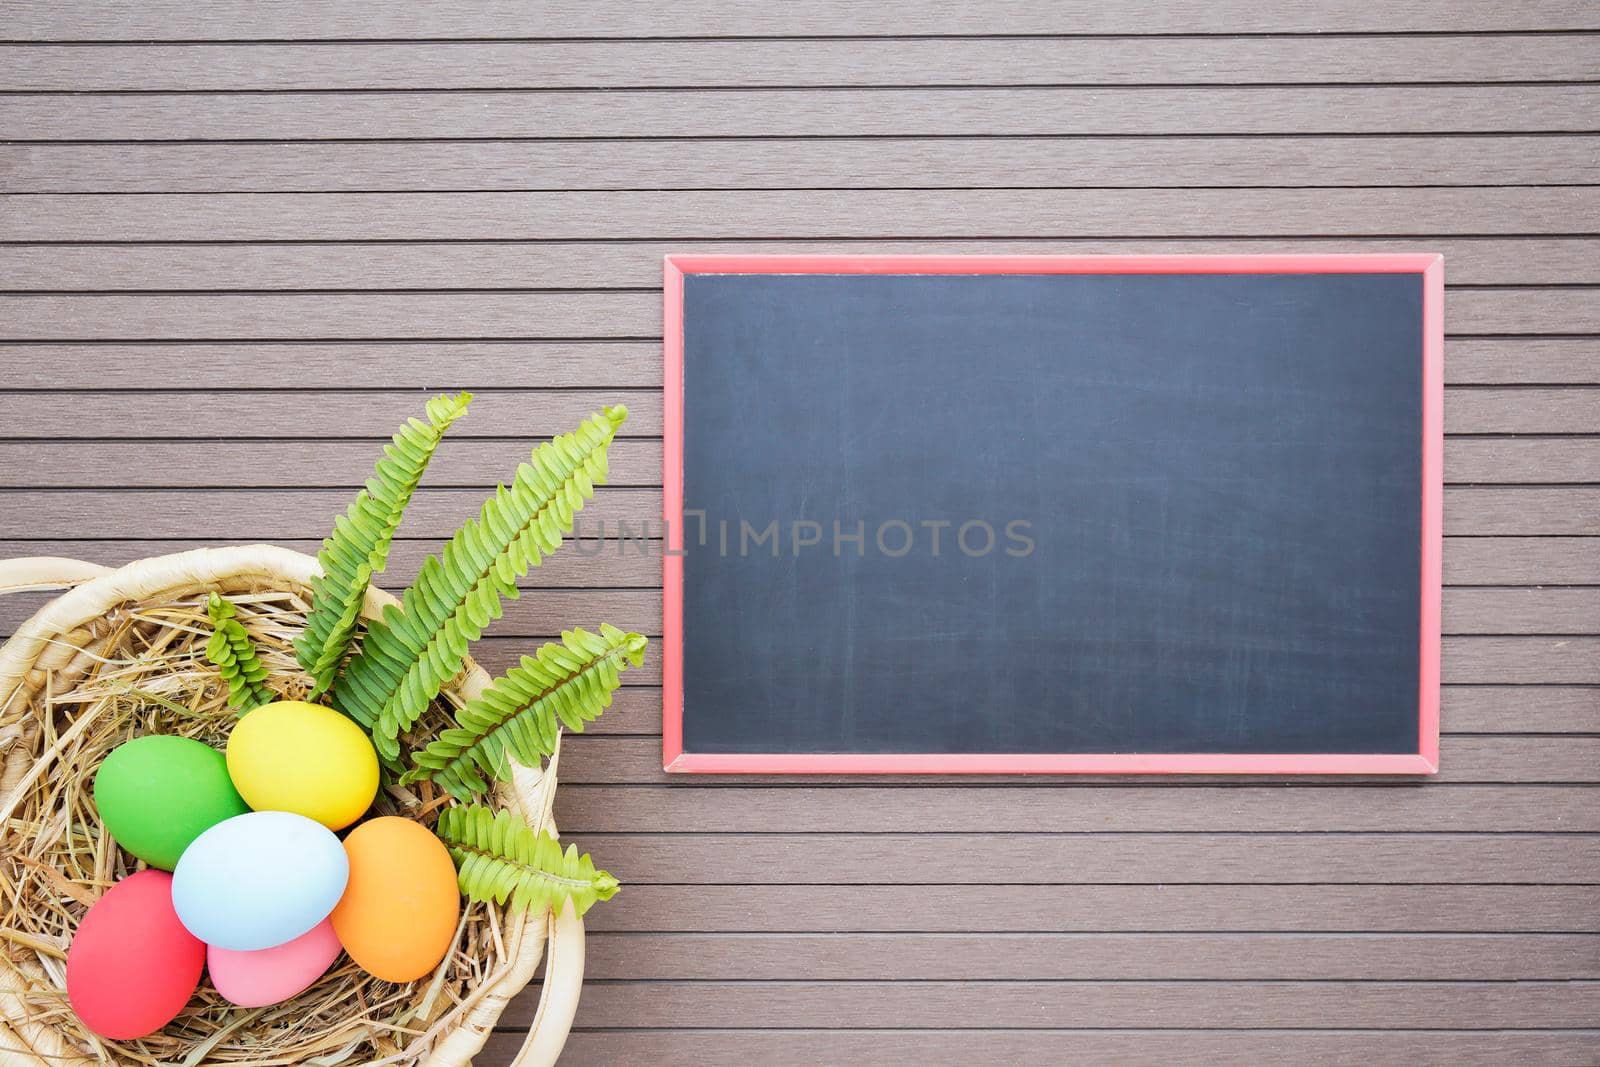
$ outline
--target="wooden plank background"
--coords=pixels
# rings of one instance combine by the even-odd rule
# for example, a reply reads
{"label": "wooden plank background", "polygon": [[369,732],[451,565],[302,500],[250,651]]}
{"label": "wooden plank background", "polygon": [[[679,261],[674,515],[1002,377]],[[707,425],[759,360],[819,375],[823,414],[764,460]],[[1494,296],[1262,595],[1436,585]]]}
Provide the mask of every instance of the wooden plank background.
{"label": "wooden plank background", "polygon": [[[1600,1035],[1600,56],[1600,6],[1586,0],[1284,0],[888,2],[594,3],[58,3],[0,3],[0,552],[120,561],[201,544],[272,540],[312,550],[383,439],[431,390],[473,388],[480,400],[442,451],[394,555],[395,586],[530,445],[609,401],[633,408],[612,481],[585,519],[630,523],[640,540],[575,544],[530,576],[481,657],[495,668],[562,626],[607,620],[659,633],[659,561],[646,551],[660,503],[659,257],[667,251],[1441,251],[1448,260],[1443,770],[1438,780],[669,779],[659,771],[659,663],[632,673],[611,714],[565,750],[560,824],[627,884],[591,917],[589,980],[566,1063],[690,1065],[1119,1063],[1594,1064]],[[533,991],[515,1003],[479,1064],[507,1064],[533,1011]],[[0,632],[39,603],[0,601]]]}

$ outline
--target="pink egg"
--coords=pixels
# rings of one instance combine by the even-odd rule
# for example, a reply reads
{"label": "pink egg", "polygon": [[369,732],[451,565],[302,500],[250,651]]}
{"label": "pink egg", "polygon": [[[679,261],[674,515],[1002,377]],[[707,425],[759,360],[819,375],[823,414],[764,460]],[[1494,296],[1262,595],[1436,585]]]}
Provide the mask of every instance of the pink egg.
{"label": "pink egg", "polygon": [[324,920],[308,932],[284,944],[256,951],[236,951],[212,945],[207,947],[207,965],[212,984],[226,1000],[241,1007],[264,1007],[292,997],[309,987],[326,971],[340,953],[341,947],[330,921]]}

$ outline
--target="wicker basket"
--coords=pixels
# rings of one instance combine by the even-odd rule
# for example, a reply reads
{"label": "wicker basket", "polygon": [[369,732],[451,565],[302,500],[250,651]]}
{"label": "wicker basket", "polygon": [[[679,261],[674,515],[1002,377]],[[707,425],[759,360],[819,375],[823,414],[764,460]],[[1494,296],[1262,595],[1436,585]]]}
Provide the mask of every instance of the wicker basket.
{"label": "wicker basket", "polygon": [[[232,1009],[206,987],[163,1032],[141,1041],[112,1043],[87,1033],[71,1011],[64,993],[64,950],[87,905],[128,868],[100,829],[87,794],[94,767],[111,746],[148,729],[174,730],[215,742],[226,721],[219,712],[214,727],[196,710],[221,708],[219,680],[203,662],[205,596],[213,590],[231,596],[267,659],[271,647],[286,670],[293,663],[288,643],[303,621],[315,559],[280,547],[260,545],[195,551],[147,559],[114,569],[54,557],[0,562],[0,592],[69,588],[21,626],[0,652],[0,935],[0,1063],[34,1065],[256,1063],[353,1063],[464,1067],[481,1048],[509,1000],[530,982],[549,942],[544,984],[535,1018],[515,1065],[554,1064],[570,1029],[583,978],[584,930],[573,911],[512,916],[476,904],[465,909],[456,947],[434,975],[407,986],[391,986],[363,974],[347,961],[280,1009]],[[557,766],[554,756],[545,772],[524,771],[496,800],[532,821],[548,822]],[[490,681],[472,662],[446,689],[449,701],[471,699]],[[395,598],[373,588],[363,608],[367,618]],[[379,801],[404,809],[408,795],[393,790]]]}

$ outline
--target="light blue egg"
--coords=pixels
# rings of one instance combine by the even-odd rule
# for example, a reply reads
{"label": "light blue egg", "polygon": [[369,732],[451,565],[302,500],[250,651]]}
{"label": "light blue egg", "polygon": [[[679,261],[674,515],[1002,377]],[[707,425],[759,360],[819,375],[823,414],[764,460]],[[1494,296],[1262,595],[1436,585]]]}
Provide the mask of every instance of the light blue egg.
{"label": "light blue egg", "polygon": [[173,872],[172,903],[185,928],[206,944],[236,951],[254,951],[278,946],[306,933],[328,916],[341,897],[348,881],[348,859],[340,840],[320,823],[290,812],[264,811],[241,814],[214,825],[188,845]]}

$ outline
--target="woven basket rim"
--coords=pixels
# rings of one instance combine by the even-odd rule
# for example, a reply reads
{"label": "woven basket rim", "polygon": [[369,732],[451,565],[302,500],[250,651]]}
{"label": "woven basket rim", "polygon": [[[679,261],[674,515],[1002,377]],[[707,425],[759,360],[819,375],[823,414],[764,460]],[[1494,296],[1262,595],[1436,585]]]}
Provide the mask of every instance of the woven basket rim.
{"label": "woven basket rim", "polygon": [[[36,693],[46,675],[68,667],[89,637],[85,627],[121,606],[166,595],[252,579],[279,587],[282,582],[304,592],[319,571],[315,558],[281,546],[260,544],[203,549],[141,559],[112,569],[56,557],[0,561],[0,593],[68,587],[22,624],[0,649],[0,711]],[[560,915],[518,915],[505,918],[509,964],[498,977],[477,988],[480,996],[470,1011],[441,1034],[422,1063],[430,1067],[466,1067],[482,1047],[509,1000],[533,979],[548,940],[550,949],[538,1010],[513,1067],[553,1064],[565,1043],[583,980],[584,926],[569,905]],[[74,1051],[52,1029],[32,1019],[8,972],[0,972],[0,1048],[8,1063],[19,1053],[40,1066],[98,1062]],[[547,772],[521,770],[500,796],[510,808],[555,827],[549,817],[558,756],[553,756]],[[0,780],[0,835],[14,808],[44,767],[6,768]],[[447,686],[469,700],[489,684],[489,675],[469,657],[465,671]],[[371,619],[396,597],[370,586],[361,614]]]}

